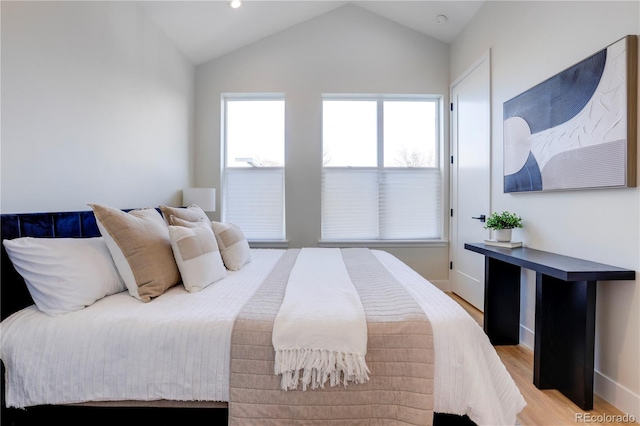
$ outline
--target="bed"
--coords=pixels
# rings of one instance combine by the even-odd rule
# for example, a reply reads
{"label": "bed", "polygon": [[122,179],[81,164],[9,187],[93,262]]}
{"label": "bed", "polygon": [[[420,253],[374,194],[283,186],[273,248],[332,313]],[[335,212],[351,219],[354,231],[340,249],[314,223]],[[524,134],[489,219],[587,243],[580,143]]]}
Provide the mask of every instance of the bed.
{"label": "bed", "polygon": [[[282,379],[273,373],[271,331],[286,290],[287,278],[306,249],[250,249],[250,261],[203,289],[190,293],[180,282],[145,304],[124,290],[101,298],[83,309],[51,317],[36,307],[21,275],[16,271],[3,245],[1,290],[3,387],[2,406],[4,419],[26,417],[30,414],[45,417],[63,409],[67,418],[79,418],[106,409],[115,416],[132,415],[131,407],[143,408],[145,420],[153,413],[167,421],[173,414],[180,418],[205,408],[210,418],[222,417],[232,424],[284,424],[278,410],[284,408],[289,416],[299,406],[312,418],[332,411],[334,424],[376,424],[373,418],[385,424],[516,424],[516,415],[527,405],[481,328],[458,304],[402,262],[386,252],[374,250],[342,251],[347,267],[363,270],[353,279],[365,304],[369,337],[367,361],[371,370],[367,383],[331,386],[314,389],[282,390]],[[100,239],[104,232],[92,211],[1,215],[2,241],[23,237]],[[411,346],[402,350],[411,362],[405,362],[392,348],[373,344],[397,333],[393,327],[407,327],[404,317],[400,318],[395,306],[382,308],[375,293],[386,291],[391,281],[400,284],[391,299],[402,298],[403,315],[422,315],[429,323],[406,332],[415,336],[396,343]],[[432,344],[431,353],[422,351]]]}

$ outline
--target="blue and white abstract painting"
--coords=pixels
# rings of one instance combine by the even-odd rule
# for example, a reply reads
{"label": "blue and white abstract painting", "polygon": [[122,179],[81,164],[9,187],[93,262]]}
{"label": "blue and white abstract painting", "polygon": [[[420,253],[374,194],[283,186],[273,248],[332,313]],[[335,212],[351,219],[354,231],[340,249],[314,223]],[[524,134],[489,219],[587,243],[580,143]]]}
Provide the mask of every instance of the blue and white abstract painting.
{"label": "blue and white abstract painting", "polygon": [[518,96],[504,103],[503,109],[504,131],[504,193],[517,192],[627,186],[627,37],[543,82]]}

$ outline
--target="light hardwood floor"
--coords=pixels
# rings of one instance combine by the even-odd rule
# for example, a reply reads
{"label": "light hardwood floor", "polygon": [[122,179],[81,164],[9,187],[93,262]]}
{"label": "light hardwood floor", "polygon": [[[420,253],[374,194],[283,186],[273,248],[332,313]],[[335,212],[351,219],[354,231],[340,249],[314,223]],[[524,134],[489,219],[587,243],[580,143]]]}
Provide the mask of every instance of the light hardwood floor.
{"label": "light hardwood floor", "polygon": [[[521,345],[516,346],[497,346],[496,350],[521,392],[527,403],[526,407],[517,417],[520,424],[524,426],[533,425],[537,426],[544,425],[572,425],[587,424],[591,425],[622,424],[619,422],[592,422],[600,416],[613,416],[625,414],[598,396],[594,394],[594,409],[590,411],[583,411],[558,391],[554,390],[539,390],[533,384],[533,351]],[[458,296],[452,293],[446,293],[457,302],[482,326],[484,314]],[[583,419],[589,416],[589,422],[578,419],[581,414]],[[635,425],[639,424],[637,418],[636,423],[625,423]]]}

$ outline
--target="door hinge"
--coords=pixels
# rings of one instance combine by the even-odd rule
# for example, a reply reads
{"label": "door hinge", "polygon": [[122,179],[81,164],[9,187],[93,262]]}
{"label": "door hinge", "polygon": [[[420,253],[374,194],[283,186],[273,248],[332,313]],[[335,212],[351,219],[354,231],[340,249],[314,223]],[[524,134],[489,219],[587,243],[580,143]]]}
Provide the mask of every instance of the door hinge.
{"label": "door hinge", "polygon": [[450,265],[450,270],[454,269],[453,268],[453,263],[451,260]]}
{"label": "door hinge", "polygon": [[454,109],[454,104],[452,103],[450,103],[450,111],[453,111]]}
{"label": "door hinge", "polygon": [[451,164],[455,163],[454,162],[454,156],[451,156],[450,159]]}
{"label": "door hinge", "polygon": [[450,209],[450,216],[453,217],[453,209]]}

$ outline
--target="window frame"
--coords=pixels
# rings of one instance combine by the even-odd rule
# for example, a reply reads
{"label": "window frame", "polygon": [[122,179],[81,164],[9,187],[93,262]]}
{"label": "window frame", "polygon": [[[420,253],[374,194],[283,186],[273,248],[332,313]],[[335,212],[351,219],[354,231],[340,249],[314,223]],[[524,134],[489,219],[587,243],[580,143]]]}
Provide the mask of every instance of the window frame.
{"label": "window frame", "polygon": [[[319,247],[442,247],[448,245],[448,240],[445,235],[445,217],[445,193],[446,183],[444,179],[446,163],[444,161],[444,95],[416,94],[344,94],[328,93],[322,95],[322,102],[327,101],[376,101],[377,121],[377,167],[370,167],[326,166],[321,163],[321,174],[325,169],[340,170],[356,169],[361,170],[374,170],[381,172],[392,170],[428,169],[437,170],[440,176],[440,221],[439,226],[440,238],[398,239],[352,239],[348,238],[328,239],[323,238],[322,233],[319,242]],[[385,101],[412,102],[410,101],[422,102],[427,101],[435,103],[435,133],[436,140],[434,157],[436,165],[427,167],[384,167],[384,105]],[[324,140],[322,135],[321,140],[324,148]],[[321,122],[324,127],[324,121],[322,116]],[[322,222],[319,227],[322,229]]]}
{"label": "window frame", "polygon": [[[248,242],[252,248],[284,248],[288,247],[286,219],[286,187],[285,183],[286,173],[286,101],[284,93],[274,92],[268,92],[264,93],[256,92],[251,93],[222,93],[221,98],[221,131],[220,174],[221,196],[221,211],[220,215],[222,222],[226,221],[225,213],[226,205],[226,196],[225,192],[226,188],[226,177],[225,172],[227,169],[234,170],[241,170],[250,173],[257,173],[268,170],[282,170],[283,180],[282,191],[282,239],[256,239],[248,238]],[[227,103],[230,101],[283,101],[285,109],[283,127],[285,131],[283,143],[283,166],[240,167],[227,166],[228,144],[228,114]]]}

